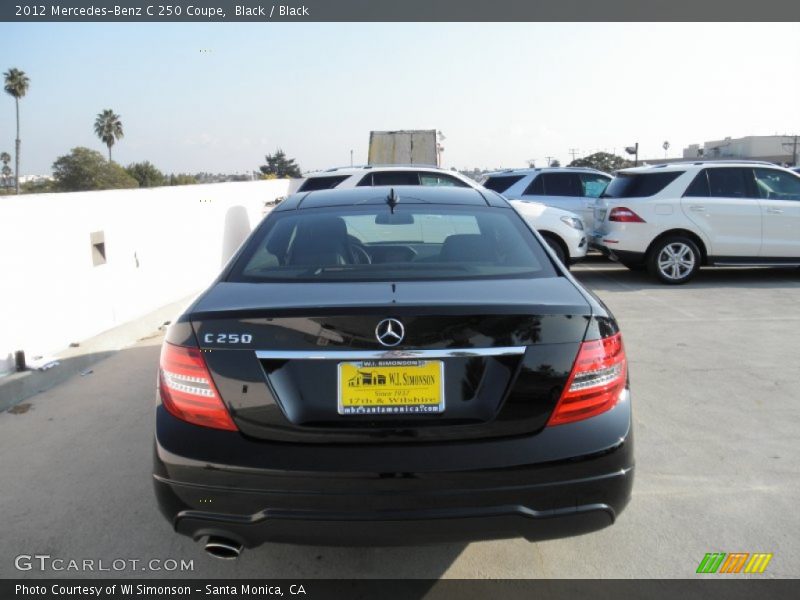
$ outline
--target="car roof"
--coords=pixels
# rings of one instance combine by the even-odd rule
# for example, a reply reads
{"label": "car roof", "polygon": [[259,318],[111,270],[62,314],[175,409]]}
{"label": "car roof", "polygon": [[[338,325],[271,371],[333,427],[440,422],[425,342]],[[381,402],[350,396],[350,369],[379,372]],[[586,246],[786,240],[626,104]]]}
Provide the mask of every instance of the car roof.
{"label": "car roof", "polygon": [[510,168],[486,173],[487,177],[492,177],[510,175],[523,175],[546,172],[585,172],[606,175],[610,177],[608,173],[589,167],[528,167],[526,168]]}
{"label": "car roof", "polygon": [[745,167],[757,165],[779,168],[776,164],[764,161],[732,160],[723,160],[707,161],[698,160],[694,161],[684,161],[640,166],[621,169],[616,173],[650,173],[660,171],[670,172],[678,170],[683,171],[694,169],[713,167]]}
{"label": "car roof", "polygon": [[336,167],[304,174],[305,178],[326,177],[334,175],[348,175],[364,173],[370,171],[404,171],[413,170],[429,172],[446,173],[451,173],[451,171],[434,165],[422,164],[405,164],[379,165],[362,165],[342,167]]}
{"label": "car roof", "polygon": [[408,203],[420,204],[425,203],[444,205],[461,205],[511,207],[501,195],[485,190],[467,187],[405,186],[371,186],[349,189],[330,189],[298,193],[290,196],[276,207],[274,211],[285,211],[289,210],[385,203],[392,188],[397,195],[399,204]]}

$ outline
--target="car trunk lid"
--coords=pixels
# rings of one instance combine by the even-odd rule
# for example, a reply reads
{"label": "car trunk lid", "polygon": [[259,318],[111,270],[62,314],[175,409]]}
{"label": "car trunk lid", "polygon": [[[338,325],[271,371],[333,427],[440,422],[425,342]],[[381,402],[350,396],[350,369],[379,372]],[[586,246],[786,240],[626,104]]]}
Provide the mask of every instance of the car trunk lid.
{"label": "car trunk lid", "polygon": [[[254,437],[293,442],[369,442],[484,438],[535,432],[544,426],[567,380],[592,312],[587,301],[567,277],[478,281],[369,283],[218,283],[195,304],[190,313],[194,330],[213,378],[240,431]],[[417,412],[342,412],[342,396],[349,394],[346,379],[369,373],[368,385],[390,385],[392,377],[418,373],[435,377],[443,404],[438,410]],[[396,346],[386,347],[376,337],[376,327],[388,317],[402,324],[404,337]]]}

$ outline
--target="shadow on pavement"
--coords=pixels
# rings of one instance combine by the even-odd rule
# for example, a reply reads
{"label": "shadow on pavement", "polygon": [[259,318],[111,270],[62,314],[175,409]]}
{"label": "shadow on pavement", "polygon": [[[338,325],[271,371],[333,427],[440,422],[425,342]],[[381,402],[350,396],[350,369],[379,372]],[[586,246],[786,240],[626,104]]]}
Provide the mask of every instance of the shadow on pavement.
{"label": "shadow on pavement", "polygon": [[[4,531],[0,560],[0,577],[166,577],[249,578],[302,577],[325,578],[439,578],[462,552],[466,544],[436,545],[422,547],[340,548],[269,544],[244,552],[238,561],[222,561],[206,555],[199,544],[174,533],[157,508],[151,480],[156,375],[161,339],[160,335],[113,354],[92,366],[92,373],[67,380],[59,386],[29,398],[24,411],[0,413],[0,478],[3,482]],[[45,554],[68,561],[94,560],[95,568],[88,570],[16,570],[15,556]],[[172,571],[147,569],[148,560],[191,561],[192,569]],[[128,561],[122,570],[99,571],[97,566],[100,559],[108,566],[118,559]]]}

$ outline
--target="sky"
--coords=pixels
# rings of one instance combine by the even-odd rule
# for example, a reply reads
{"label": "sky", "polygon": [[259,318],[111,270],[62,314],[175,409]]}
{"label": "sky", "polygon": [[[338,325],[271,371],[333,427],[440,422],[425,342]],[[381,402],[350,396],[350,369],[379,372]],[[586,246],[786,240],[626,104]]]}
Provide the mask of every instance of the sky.
{"label": "sky", "polygon": [[[164,172],[250,173],[264,163],[264,156],[280,147],[306,171],[348,165],[352,149],[355,163],[366,163],[369,130],[436,129],[444,132],[443,166],[461,169],[524,166],[533,158],[542,167],[549,156],[568,164],[573,148],[579,157],[600,150],[622,154],[624,147],[639,141],[641,158],[664,157],[663,142],[669,141],[669,156],[680,156],[685,145],[732,136],[800,133],[800,24],[627,24],[473,23],[463,24],[131,23],[1,23],[0,28],[0,71],[15,67],[26,71],[32,84],[21,104],[22,174],[49,174],[54,160],[78,145],[106,151],[93,132],[94,117],[107,107],[120,114],[126,136],[113,147],[114,160],[124,165],[148,159]],[[0,96],[0,150],[13,154],[15,131],[13,98]]]}

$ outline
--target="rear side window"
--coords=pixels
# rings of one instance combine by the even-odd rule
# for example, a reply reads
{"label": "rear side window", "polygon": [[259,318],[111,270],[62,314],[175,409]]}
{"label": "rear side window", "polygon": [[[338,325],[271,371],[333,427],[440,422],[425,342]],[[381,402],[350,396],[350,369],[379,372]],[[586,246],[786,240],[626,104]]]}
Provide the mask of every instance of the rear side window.
{"label": "rear side window", "polygon": [[[537,179],[542,179],[543,190],[543,194],[547,196],[561,196],[578,197],[582,196],[582,185],[578,174],[574,173],[542,173]],[[534,181],[528,189],[532,189],[535,183]]]}
{"label": "rear side window", "polygon": [[581,173],[580,178],[582,185],[583,197],[598,198],[603,192],[612,178],[602,175],[589,173]]}
{"label": "rear side window", "polygon": [[486,188],[501,194],[525,177],[522,175],[510,175],[508,176],[490,176],[481,184]]}
{"label": "rear side window", "polygon": [[303,183],[298,189],[298,192],[313,191],[329,189],[334,188],[349,177],[345,175],[343,176],[331,176],[311,177],[307,179]]}
{"label": "rear side window", "polygon": [[772,169],[755,168],[754,171],[756,186],[760,198],[766,199],[787,200],[800,200],[800,176]]}
{"label": "rear side window", "polygon": [[449,175],[427,172],[419,172],[419,184],[425,186],[439,186],[462,187],[469,187],[466,183],[456,178]]}
{"label": "rear side window", "polygon": [[710,194],[708,181],[707,170],[704,169],[700,171],[684,193],[684,197],[708,197]]}
{"label": "rear side window", "polygon": [[713,168],[707,170],[709,189],[709,195],[712,197],[735,198],[746,198],[750,196],[747,180],[752,171],[750,169],[736,168]]}
{"label": "rear side window", "polygon": [[668,185],[678,177],[684,173],[684,171],[672,171],[670,172],[646,173],[621,173],[610,182],[603,193],[601,197],[614,198],[623,198],[646,197],[652,196],[661,191]]}
{"label": "rear side window", "polygon": [[380,172],[368,173],[358,184],[358,186],[399,186],[410,185],[415,186],[420,184],[419,174],[415,171],[384,171]]}

